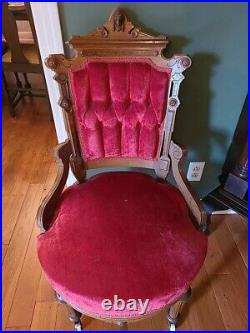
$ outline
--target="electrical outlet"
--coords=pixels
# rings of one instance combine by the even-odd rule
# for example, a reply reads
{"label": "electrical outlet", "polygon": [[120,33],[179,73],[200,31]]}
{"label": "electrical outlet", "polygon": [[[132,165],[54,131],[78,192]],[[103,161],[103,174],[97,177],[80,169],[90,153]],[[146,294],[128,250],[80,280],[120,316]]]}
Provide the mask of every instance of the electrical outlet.
{"label": "electrical outlet", "polygon": [[190,162],[187,174],[187,179],[190,181],[200,181],[201,179],[205,164],[205,162]]}

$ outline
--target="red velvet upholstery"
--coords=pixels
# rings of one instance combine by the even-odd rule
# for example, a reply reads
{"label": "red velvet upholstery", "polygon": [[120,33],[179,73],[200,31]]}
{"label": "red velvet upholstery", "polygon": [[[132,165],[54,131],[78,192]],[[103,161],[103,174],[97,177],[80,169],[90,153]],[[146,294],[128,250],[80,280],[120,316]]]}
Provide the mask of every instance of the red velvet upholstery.
{"label": "red velvet upholstery", "polygon": [[153,63],[147,60],[119,59],[110,59],[89,60],[79,69],[70,72],[69,79],[74,104],[73,106],[83,158],[87,160],[116,157],[126,157],[152,160],[156,159],[159,147],[159,142],[162,132],[166,106],[170,75],[170,69],[157,68]]}
{"label": "red velvet upholstery", "polygon": [[129,317],[139,315],[134,311],[106,311],[101,308],[101,300],[108,298],[112,300],[115,294],[126,300],[133,298],[150,299],[147,314],[157,310],[176,300],[188,287],[200,268],[205,258],[207,245],[207,237],[194,228],[189,218],[187,206],[180,192],[170,184],[161,184],[148,175],[130,172],[117,172],[115,173],[106,173],[95,176],[85,183],[69,187],[62,195],[52,226],[47,232],[38,236],[38,252],[40,261],[44,271],[53,288],[58,292],[70,303],[84,312],[95,315],[118,317]]}

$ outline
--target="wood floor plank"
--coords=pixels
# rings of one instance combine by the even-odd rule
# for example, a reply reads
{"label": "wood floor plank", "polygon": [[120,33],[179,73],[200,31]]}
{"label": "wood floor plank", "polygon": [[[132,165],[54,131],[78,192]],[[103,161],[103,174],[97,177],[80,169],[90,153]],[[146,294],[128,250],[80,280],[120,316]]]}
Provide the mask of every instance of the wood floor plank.
{"label": "wood floor plank", "polygon": [[[68,313],[65,305],[61,304],[59,304],[57,308],[56,322],[55,325],[55,331],[70,331],[74,330],[74,326],[72,322],[68,319]],[[88,330],[87,326],[86,329],[87,330]]]}
{"label": "wood floor plank", "polygon": [[247,269],[248,267],[248,235],[247,224],[246,219],[236,214],[235,218],[227,218],[225,221],[228,227],[237,246],[238,250],[241,255]]}
{"label": "wood floor plank", "polygon": [[240,292],[245,292],[247,295],[247,280],[248,276],[247,274],[247,270],[241,255],[238,250],[238,248],[235,243],[231,233],[227,226],[225,219],[229,217],[224,217],[224,220],[217,218],[213,221],[214,225],[217,226],[215,234],[218,244],[220,248],[223,253],[225,262],[226,262],[228,272],[230,273],[232,279],[238,287]]}
{"label": "wood floor plank", "polygon": [[161,330],[159,331],[164,331],[168,330],[167,316],[167,312],[168,311],[164,310],[159,313],[151,318],[151,324],[152,330],[157,330],[155,331]]}
{"label": "wood floor plank", "polygon": [[26,196],[14,231],[3,263],[2,274],[3,283],[2,296],[2,324],[4,328],[6,325],[11,307],[17,284],[18,279],[22,268],[23,262],[26,252],[31,234],[34,223],[38,205],[39,205],[41,199],[41,195],[43,190],[43,186],[39,184],[40,185],[30,185]]}
{"label": "wood floor plank", "polygon": [[30,330],[33,331],[54,331],[55,329],[57,311],[57,307],[58,305],[56,301],[52,302],[37,302],[35,306],[33,318]]}
{"label": "wood floor plank", "polygon": [[[20,193],[18,196],[18,194],[14,195],[13,193],[10,197],[10,195],[3,195],[2,198],[2,203],[4,208],[2,218],[2,240],[3,244],[9,244],[14,229],[16,224],[17,219],[21,209],[26,193],[24,194]],[[28,191],[28,182],[25,187]]]}
{"label": "wood floor plank", "polygon": [[188,303],[184,307],[182,315],[182,321],[178,327],[179,330],[224,330],[225,328],[223,320],[218,304],[207,273],[204,266],[203,266],[196,278],[192,284],[192,296]]}
{"label": "wood floor plank", "polygon": [[54,292],[48,282],[43,272],[42,272],[39,283],[36,296],[36,301],[39,302],[43,302],[45,301],[50,302],[55,300]]}
{"label": "wood floor plank", "polygon": [[7,326],[6,331],[28,331],[30,330],[30,326],[19,326],[21,327],[17,326],[19,327],[8,327]]}
{"label": "wood floor plank", "polygon": [[36,248],[36,236],[38,233],[37,226],[34,224],[33,230],[27,251],[17,285],[12,306],[7,324],[7,326],[11,327],[22,326],[29,326],[32,321],[33,312],[35,304],[37,292],[40,280],[41,274],[41,268],[38,260]]}
{"label": "wood floor plank", "polygon": [[2,264],[4,260],[4,259],[8,249],[8,245],[4,244],[2,244]]}
{"label": "wood floor plank", "polygon": [[131,330],[146,330],[144,331],[150,330],[154,330],[154,327],[152,325],[152,319],[151,317],[144,320],[137,321],[129,323],[128,325],[128,329]]}
{"label": "wood floor plank", "polygon": [[214,233],[212,229],[210,235],[209,233],[208,241],[208,245],[207,254],[205,262],[206,271],[207,271],[209,275],[214,274],[229,274],[226,263],[224,257],[224,255],[220,248],[217,240],[215,236],[215,231]]}
{"label": "wood floor plank", "polygon": [[93,331],[108,331],[119,330],[119,326],[118,325],[103,321],[95,319],[93,319],[88,317],[83,321],[86,322],[87,320],[86,330]]}
{"label": "wood floor plank", "polygon": [[236,284],[232,279],[230,275],[215,275],[211,277],[211,284],[213,288],[216,298],[218,304],[222,315],[226,330],[247,330],[248,325],[247,314],[247,294],[241,293],[240,294]]}

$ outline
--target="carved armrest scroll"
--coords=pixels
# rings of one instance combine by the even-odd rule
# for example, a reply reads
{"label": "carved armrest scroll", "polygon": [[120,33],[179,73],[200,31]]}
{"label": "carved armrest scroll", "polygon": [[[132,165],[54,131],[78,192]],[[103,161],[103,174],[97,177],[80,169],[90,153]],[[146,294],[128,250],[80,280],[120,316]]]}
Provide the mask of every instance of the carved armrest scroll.
{"label": "carved armrest scroll", "polygon": [[68,175],[70,162],[70,158],[72,151],[71,145],[69,140],[67,140],[63,143],[58,145],[55,149],[55,157],[58,167],[58,171],[56,179],[51,189],[42,202],[38,210],[37,217],[37,224],[41,232],[46,232],[49,228],[51,222],[53,218],[58,201],[66,183]]}
{"label": "carved armrest scroll", "polygon": [[171,164],[172,172],[178,188],[181,192],[184,197],[193,217],[197,223],[200,230],[204,232],[207,231],[207,215],[203,207],[201,202],[194,191],[192,190],[191,186],[184,173],[183,165],[186,158],[186,151],[172,141],[171,141],[169,153],[171,160]]}

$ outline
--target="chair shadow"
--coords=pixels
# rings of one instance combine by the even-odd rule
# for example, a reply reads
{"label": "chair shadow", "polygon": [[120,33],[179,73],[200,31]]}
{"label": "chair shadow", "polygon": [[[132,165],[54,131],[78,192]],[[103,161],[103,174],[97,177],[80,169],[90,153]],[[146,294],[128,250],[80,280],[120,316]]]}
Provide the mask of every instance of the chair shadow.
{"label": "chair shadow", "polygon": [[196,53],[191,57],[192,61],[192,67],[186,72],[184,72],[185,77],[185,82],[180,89],[180,97],[181,103],[176,116],[175,130],[173,136],[176,141],[184,144],[192,154],[192,160],[206,161],[202,182],[198,183],[200,192],[205,193],[211,188],[211,178],[216,182],[215,175],[219,176],[221,169],[220,163],[215,163],[212,159],[212,155],[215,147],[221,151],[221,154],[226,156],[228,148],[227,144],[228,140],[228,133],[214,129],[211,123],[212,117],[212,108],[211,103],[214,97],[214,92],[211,87],[210,82],[214,73],[214,69],[219,63],[219,57],[213,53]]}
{"label": "chair shadow", "polygon": [[[215,148],[219,149],[222,155],[227,155],[228,147],[228,135],[226,131],[216,130],[211,123],[212,118],[211,107],[211,101],[213,100],[215,91],[212,90],[211,83],[211,79],[214,74],[215,67],[220,63],[220,59],[216,53],[196,53],[191,56],[192,62],[191,68],[184,73],[186,78],[180,89],[180,99],[181,103],[177,113],[174,133],[173,138],[178,142],[182,143],[191,151],[193,160],[206,161],[206,166],[204,172],[203,179],[198,186],[201,194],[211,191],[211,176],[215,187],[217,181],[215,175],[219,178],[222,166],[220,162],[213,161],[212,154]],[[170,42],[163,54],[166,58],[170,58],[174,54],[182,54],[184,49],[186,50],[191,42],[191,39],[185,36],[168,36]],[[157,36],[162,32],[156,31],[147,24],[147,28],[140,20],[135,13],[128,8],[124,8],[128,14],[135,26],[140,26],[143,30]]]}

